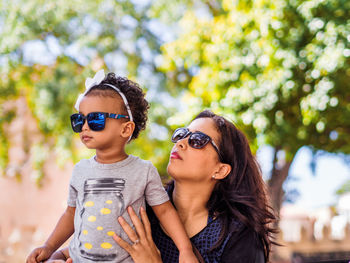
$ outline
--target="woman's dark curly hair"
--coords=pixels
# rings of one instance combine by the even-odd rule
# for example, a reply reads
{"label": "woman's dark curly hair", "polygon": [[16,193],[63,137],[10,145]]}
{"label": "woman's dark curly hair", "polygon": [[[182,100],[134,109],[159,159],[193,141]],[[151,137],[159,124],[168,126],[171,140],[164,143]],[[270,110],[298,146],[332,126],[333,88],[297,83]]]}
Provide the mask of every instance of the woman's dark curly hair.
{"label": "woman's dark curly hair", "polygon": [[[114,86],[120,90],[125,96],[127,100],[133,117],[133,121],[135,124],[135,129],[132,135],[131,139],[136,139],[142,129],[143,131],[146,127],[148,108],[149,110],[149,104],[145,98],[145,94],[139,86],[138,84],[126,78],[121,77],[117,76],[113,73],[108,73],[105,78],[100,84],[96,85],[89,90],[85,95],[94,95],[110,97],[117,98],[121,98],[118,92],[112,88],[103,84],[110,84]],[[126,107],[123,102],[123,110],[122,114],[128,115]]]}
{"label": "woman's dark curly hair", "polygon": [[276,244],[273,240],[273,235],[276,231],[271,224],[276,220],[272,209],[268,202],[266,188],[259,165],[251,152],[250,147],[245,135],[231,122],[222,117],[215,114],[209,110],[205,110],[197,115],[194,119],[205,118],[211,118],[214,122],[220,136],[219,150],[221,155],[220,162],[231,165],[231,172],[223,179],[218,181],[214,188],[207,205],[209,212],[222,220],[223,224],[223,228],[218,242],[215,247],[219,246],[227,234],[232,218],[236,218],[245,225],[253,230],[262,241],[264,247],[266,263],[268,260],[271,248],[271,244]]}

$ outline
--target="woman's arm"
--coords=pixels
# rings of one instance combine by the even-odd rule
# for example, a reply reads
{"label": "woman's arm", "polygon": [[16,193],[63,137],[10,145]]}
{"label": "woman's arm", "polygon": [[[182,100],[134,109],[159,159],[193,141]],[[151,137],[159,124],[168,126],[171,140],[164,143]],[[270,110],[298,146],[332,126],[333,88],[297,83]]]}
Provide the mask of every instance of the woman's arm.
{"label": "woman's arm", "polygon": [[132,208],[128,207],[127,211],[136,230],[136,233],[129,224],[121,217],[118,218],[118,221],[129,238],[135,243],[130,245],[130,244],[123,240],[118,236],[114,234],[113,238],[118,244],[130,254],[135,263],[160,263],[162,262],[159,250],[158,249],[153,241],[152,236],[150,223],[147,216],[146,211],[141,207],[140,211],[141,221],[138,217]]}

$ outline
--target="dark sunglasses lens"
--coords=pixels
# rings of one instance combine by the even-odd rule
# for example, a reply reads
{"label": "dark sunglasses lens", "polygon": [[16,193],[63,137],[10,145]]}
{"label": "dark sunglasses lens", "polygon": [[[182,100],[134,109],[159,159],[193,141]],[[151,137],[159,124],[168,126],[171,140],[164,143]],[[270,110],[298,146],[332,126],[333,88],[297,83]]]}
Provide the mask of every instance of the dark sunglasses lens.
{"label": "dark sunglasses lens", "polygon": [[89,113],[87,116],[87,118],[88,124],[91,130],[96,131],[100,131],[104,129],[105,125],[105,115],[102,113],[95,112],[93,113]]}
{"label": "dark sunglasses lens", "polygon": [[188,132],[188,130],[184,128],[179,128],[175,130],[172,136],[172,139],[171,139],[173,143],[175,143],[180,140],[184,138],[184,137]]}
{"label": "dark sunglasses lens", "polygon": [[206,135],[202,133],[194,133],[189,137],[188,142],[190,146],[196,149],[200,149],[204,147],[210,140],[210,138]]}
{"label": "dark sunglasses lens", "polygon": [[70,116],[71,120],[71,125],[74,132],[78,133],[82,131],[82,128],[84,123],[84,119],[82,115],[80,114],[74,114]]}

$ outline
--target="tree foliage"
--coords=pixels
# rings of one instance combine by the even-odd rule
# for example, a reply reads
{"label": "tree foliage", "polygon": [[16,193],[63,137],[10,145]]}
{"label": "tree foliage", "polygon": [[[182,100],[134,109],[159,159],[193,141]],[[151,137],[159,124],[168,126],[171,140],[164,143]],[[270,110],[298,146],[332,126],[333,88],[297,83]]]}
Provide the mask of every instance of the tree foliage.
{"label": "tree foliage", "polygon": [[338,195],[342,195],[346,193],[349,193],[350,191],[350,180],[346,181],[337,191],[336,194]]}
{"label": "tree foliage", "polygon": [[[84,84],[86,77],[91,77],[98,69],[103,68],[136,81],[149,93],[148,97],[152,105],[149,126],[157,125],[161,128],[159,134],[148,132],[141,136],[136,143],[129,145],[130,151],[152,161],[162,168],[163,176],[167,157],[166,151],[170,145],[163,140],[168,137],[165,119],[175,108],[164,108],[160,103],[161,92],[160,88],[163,81],[163,74],[156,70],[155,61],[162,40],[157,36],[153,25],[151,3],[139,4],[130,1],[98,0],[83,1],[79,0],[66,1],[60,0],[54,2],[41,0],[25,1],[20,0],[14,1],[1,0],[0,5],[0,104],[4,105],[8,102],[24,97],[43,137],[39,142],[29,146],[28,155],[33,157],[34,166],[37,170],[37,179],[38,183],[43,176],[41,168],[49,154],[55,154],[64,161],[71,159],[75,161],[82,156],[92,154],[77,147],[70,126],[69,117],[74,110],[73,106],[78,94],[85,89]],[[0,113],[0,162],[3,174],[6,174],[9,162],[8,151],[11,146],[7,127],[16,116],[15,107],[2,107]]]}
{"label": "tree foliage", "polygon": [[[260,0],[238,1],[227,0],[177,1],[156,0],[152,1],[76,0],[67,1],[19,0],[13,1],[1,0],[0,5],[0,105],[24,96],[43,136],[38,145],[32,145],[32,154],[39,170],[45,159],[45,153],[56,153],[66,159],[77,160],[81,152],[76,146],[69,124],[69,118],[77,94],[84,89],[84,79],[102,67],[135,80],[148,90],[148,98],[151,102],[151,111],[148,128],[139,139],[128,146],[131,152],[153,162],[164,176],[169,150],[169,131],[176,126],[188,123],[194,115],[204,108],[209,108],[232,119],[248,136],[254,151],[260,146],[267,144],[273,147],[275,154],[269,184],[274,206],[278,210],[283,199],[282,185],[288,175],[289,168],[298,150],[303,146],[310,146],[316,153],[318,150],[348,154],[350,150],[350,66],[350,2],[345,0]],[[6,128],[16,116],[15,109],[8,107],[0,109],[0,164],[5,174],[8,163],[8,150],[11,146]],[[181,98],[181,103],[173,99]]]}
{"label": "tree foliage", "polygon": [[204,107],[210,108],[229,117],[237,123],[257,146],[268,144],[275,149],[274,165],[269,183],[275,208],[279,210],[283,197],[282,185],[287,176],[292,161],[298,150],[303,146],[308,146],[315,150],[324,150],[330,152],[350,153],[350,137],[348,136],[350,127],[350,66],[350,2],[345,0],[310,0],[306,1],[290,0],[268,1],[270,0],[240,1],[222,0],[224,1],[204,1],[200,11],[189,8],[181,20],[182,32],[176,40],[163,46],[164,61],[163,69],[167,76],[169,88],[181,87],[184,91],[184,99],[193,103],[190,107],[194,112]]}

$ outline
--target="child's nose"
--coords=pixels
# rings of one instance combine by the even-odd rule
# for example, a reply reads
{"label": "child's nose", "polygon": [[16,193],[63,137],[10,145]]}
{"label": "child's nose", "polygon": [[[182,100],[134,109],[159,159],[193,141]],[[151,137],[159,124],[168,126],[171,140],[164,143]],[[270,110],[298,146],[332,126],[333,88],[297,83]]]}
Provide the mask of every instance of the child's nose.
{"label": "child's nose", "polygon": [[89,128],[87,120],[85,120],[83,126],[82,125],[82,130],[88,130]]}

